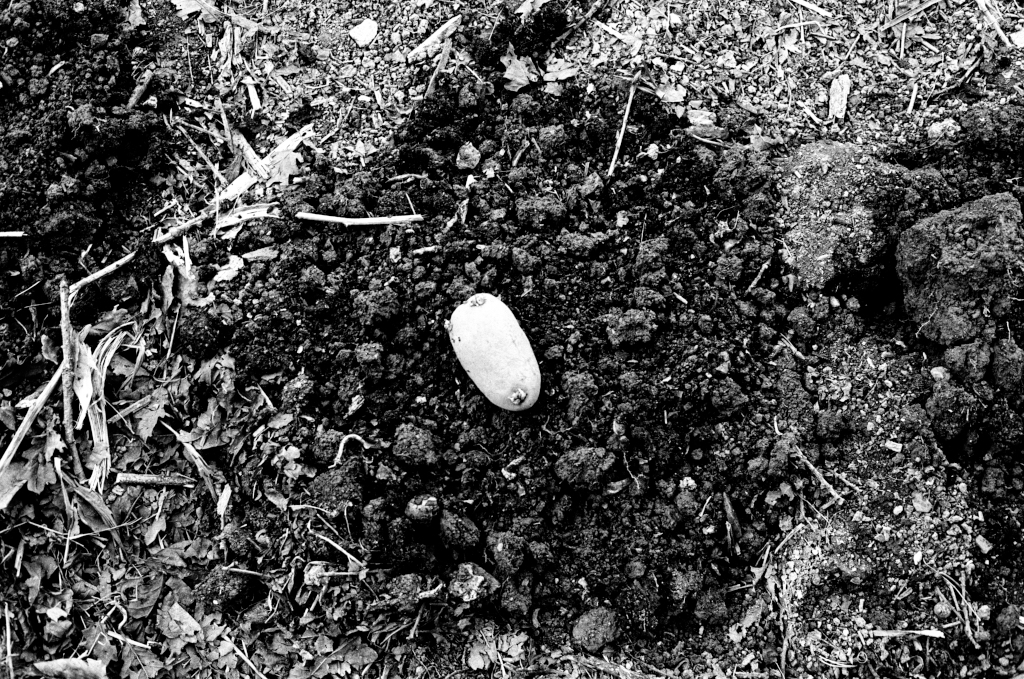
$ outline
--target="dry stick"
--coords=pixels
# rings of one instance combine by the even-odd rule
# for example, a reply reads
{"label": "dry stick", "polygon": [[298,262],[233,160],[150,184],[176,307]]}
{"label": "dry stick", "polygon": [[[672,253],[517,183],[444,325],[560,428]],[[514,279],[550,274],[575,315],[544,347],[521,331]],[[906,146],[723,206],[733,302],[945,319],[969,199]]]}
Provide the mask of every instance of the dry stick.
{"label": "dry stick", "polygon": [[224,638],[232,648],[237,657],[243,661],[256,674],[259,679],[268,679],[255,665],[245,652],[240,649],[231,639],[229,636],[225,635]]}
{"label": "dry stick", "polygon": [[309,221],[316,221],[341,224],[345,226],[374,226],[391,225],[420,222],[423,222],[423,216],[418,214],[394,216],[390,217],[348,218],[304,212],[299,212],[294,215],[296,219],[301,219]]}
{"label": "dry stick", "polygon": [[71,453],[74,472],[80,481],[84,481],[84,470],[75,438],[73,406],[72,399],[77,347],[70,317],[70,291],[66,278],[62,277],[60,285],[61,331],[64,360],[62,364],[63,422],[65,441]]}
{"label": "dry stick", "polygon": [[904,12],[885,24],[879,29],[880,33],[885,31],[899,24],[904,21],[908,20],[921,13],[933,6],[945,0],[928,0],[918,6]]}
{"label": "dry stick", "polygon": [[0,238],[18,238],[26,236],[24,231],[0,231]]}
{"label": "dry stick", "polygon": [[11,617],[9,607],[6,601],[4,605],[5,622],[6,656],[6,662],[10,678],[14,679],[13,653],[13,649],[11,637]]}
{"label": "dry stick", "polygon": [[1011,47],[1012,43],[1003,31],[1000,25],[997,17],[985,0],[977,0],[977,5],[982,12],[986,20],[990,23],[1001,39],[1006,47]]}
{"label": "dry stick", "polygon": [[429,80],[423,97],[423,101],[429,99],[434,93],[438,76],[446,67],[449,60],[452,44],[451,39],[446,39],[437,64]]}
{"label": "dry stick", "polygon": [[461,23],[462,15],[458,14],[450,19],[427,38],[409,53],[406,58],[407,62],[411,63],[423,56],[425,56],[429,48],[448,38],[457,30]]}
{"label": "dry stick", "polygon": [[1,478],[12,461],[17,450],[25,438],[42,409],[61,379],[63,367],[63,360],[61,365],[55,372],[40,394],[29,409],[24,419],[12,438],[0,460],[0,476]]}
{"label": "dry stick", "polygon": [[626,105],[622,123],[618,136],[612,160],[607,175],[609,178],[613,175],[619,153],[627,125],[632,103],[634,98],[641,71],[637,71],[631,81],[629,94]]}
{"label": "dry stick", "polygon": [[597,0],[590,8],[586,14],[559,36],[555,40],[551,47],[554,48],[573,34],[584,24],[596,15],[603,5],[603,0]]}
{"label": "dry stick", "polygon": [[796,4],[802,7],[825,17],[830,18],[833,16],[832,12],[818,6],[806,0],[791,0]]}
{"label": "dry stick", "polygon": [[69,302],[73,304],[76,296],[80,290],[89,284],[98,280],[122,267],[134,259],[136,255],[136,250],[98,271],[78,281],[70,286],[69,293]]}
{"label": "dry stick", "polygon": [[908,115],[912,114],[916,101],[919,89],[919,86],[916,82],[913,87],[909,104],[907,110]]}
{"label": "dry stick", "polygon": [[185,487],[190,488],[195,486],[195,481],[191,478],[180,476],[165,476],[149,474],[128,473],[124,472],[116,474],[114,485],[137,485],[159,487]]}
{"label": "dry stick", "polygon": [[826,488],[838,503],[843,503],[844,499],[827,480],[822,474],[810,461],[800,449],[799,447],[794,447],[797,455],[813,474],[821,485]]}

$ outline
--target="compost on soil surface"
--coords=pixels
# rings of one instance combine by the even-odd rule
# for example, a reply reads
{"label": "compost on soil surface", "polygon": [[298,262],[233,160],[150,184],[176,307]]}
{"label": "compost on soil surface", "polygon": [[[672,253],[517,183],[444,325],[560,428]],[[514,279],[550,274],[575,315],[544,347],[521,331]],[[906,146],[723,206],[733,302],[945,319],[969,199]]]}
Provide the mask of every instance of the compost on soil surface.
{"label": "compost on soil surface", "polygon": [[1011,2],[642,1],[298,0],[7,0],[0,7],[0,677],[116,678],[523,677],[1024,677],[1024,348],[1024,51],[1024,14]]}

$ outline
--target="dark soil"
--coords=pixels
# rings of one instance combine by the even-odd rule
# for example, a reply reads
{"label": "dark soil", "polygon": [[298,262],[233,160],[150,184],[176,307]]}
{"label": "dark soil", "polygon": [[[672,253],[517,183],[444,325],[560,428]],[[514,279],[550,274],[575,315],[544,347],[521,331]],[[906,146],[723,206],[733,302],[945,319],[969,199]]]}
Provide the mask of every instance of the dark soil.
{"label": "dark soil", "polygon": [[[639,96],[614,177],[606,176],[625,97],[624,85],[606,81],[591,95],[570,84],[561,96],[506,93],[494,71],[488,83],[443,76],[389,151],[359,174],[340,174],[323,160],[282,198],[286,220],[249,222],[234,242],[196,237],[190,252],[207,305],[167,309],[161,332],[178,361],[173,370],[155,361],[130,384],[110,385],[111,399],[163,393],[163,421],[192,434],[205,459],[234,491],[222,521],[204,484],[166,495],[168,526],[159,551],[137,531],[123,531],[131,583],[102,565],[115,552],[90,543],[68,589],[56,575],[55,545],[3,531],[4,547],[33,568],[1,576],[6,600],[22,611],[15,628],[25,662],[87,647],[87,624],[57,634],[41,615],[63,598],[84,624],[103,616],[94,599],[132,587],[126,632],[139,637],[176,602],[244,632],[265,673],[294,665],[316,637],[360,629],[374,648],[401,658],[421,643],[461,664],[460,621],[471,615],[530,632],[538,643],[597,652],[608,643],[631,643],[652,666],[703,672],[702,652],[724,659],[737,654],[724,632],[751,607],[750,573],[803,515],[831,498],[802,461],[833,471],[867,458],[880,477],[917,472],[949,488],[961,483],[992,547],[973,574],[971,598],[989,606],[988,643],[1014,667],[1024,659],[1024,637],[1015,618],[1024,597],[1021,551],[1024,421],[1020,188],[1024,111],[1013,106],[965,115],[960,137],[932,145],[920,140],[877,160],[899,167],[868,196],[879,241],[863,268],[852,254],[838,275],[813,288],[798,283],[783,249],[779,182],[793,149],[708,148],[679,133],[686,123]],[[101,4],[75,14],[62,5],[21,1],[0,12],[0,30],[17,39],[1,68],[0,229],[24,229],[28,236],[0,250],[0,353],[4,398],[17,401],[48,377],[38,337],[59,337],[54,301],[60,275],[74,280],[140,246],[139,260],[93,289],[75,308],[79,326],[115,307],[150,313],[165,265],[145,242],[166,142],[157,114],[129,111],[132,38],[118,33],[118,8]],[[541,364],[545,390],[538,405],[519,415],[492,407],[458,367],[442,322],[475,291],[497,294],[515,311]],[[915,433],[899,457],[874,449],[859,406],[871,397],[858,386],[842,399],[819,370],[847,346],[888,346],[897,337],[904,349],[890,360]],[[814,599],[824,618],[839,597],[866,600],[878,630],[922,620],[932,609],[913,599],[895,606],[871,535],[852,535],[847,559],[825,578]],[[139,437],[136,422],[113,431],[116,470],[195,473],[165,429]],[[405,214],[411,201],[423,223],[358,229],[291,219],[298,210],[346,216]],[[786,666],[784,637],[767,611],[749,634],[761,667]],[[946,640],[930,654],[928,676],[951,676],[978,662],[975,647]],[[62,502],[35,500],[25,489],[6,520],[64,526]],[[906,653],[869,658],[862,675],[899,676],[927,651],[906,641]],[[278,257],[250,263],[233,281],[213,281],[228,256],[269,247]],[[153,499],[123,488],[107,494],[117,520],[128,522]],[[959,237],[953,270],[932,268],[932,247]],[[542,55],[551,35],[519,32],[517,51]],[[458,170],[454,158],[467,141],[483,155],[476,170]],[[326,562],[325,571],[361,571],[366,585],[309,573]],[[936,304],[951,315],[946,325],[930,324]],[[931,379],[937,360],[948,369],[948,379]],[[748,140],[737,125],[729,141]]]}

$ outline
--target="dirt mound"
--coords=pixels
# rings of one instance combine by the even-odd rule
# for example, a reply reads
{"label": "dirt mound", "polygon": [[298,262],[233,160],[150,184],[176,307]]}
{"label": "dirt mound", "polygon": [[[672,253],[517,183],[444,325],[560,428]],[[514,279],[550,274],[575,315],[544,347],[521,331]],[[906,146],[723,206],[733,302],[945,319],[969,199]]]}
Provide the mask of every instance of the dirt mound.
{"label": "dirt mound", "polygon": [[1004,322],[1024,284],[1020,272],[1024,271],[1024,235],[1021,228],[1021,209],[1018,200],[1006,192],[979,199],[954,210],[945,211],[917,223],[900,236],[897,252],[897,269],[904,287],[904,301],[913,320],[921,324],[921,334],[945,346],[964,343]]}

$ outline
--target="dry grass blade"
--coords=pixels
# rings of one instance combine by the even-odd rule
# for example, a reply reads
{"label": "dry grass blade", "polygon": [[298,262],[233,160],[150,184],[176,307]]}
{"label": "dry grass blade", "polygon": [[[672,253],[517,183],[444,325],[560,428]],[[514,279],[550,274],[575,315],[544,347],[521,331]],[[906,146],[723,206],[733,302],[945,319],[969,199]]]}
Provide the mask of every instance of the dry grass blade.
{"label": "dry grass blade", "polygon": [[164,422],[159,422],[165,429],[175,436],[176,440],[182,445],[186,455],[190,462],[194,465],[207,488],[215,504],[219,501],[219,495],[214,487],[212,470],[192,444],[184,439],[182,435]]}
{"label": "dry grass blade", "polygon": [[40,394],[31,405],[28,412],[9,443],[3,455],[0,459],[0,477],[4,474],[11,463],[15,454],[47,401],[60,381],[62,376],[63,361]]}

